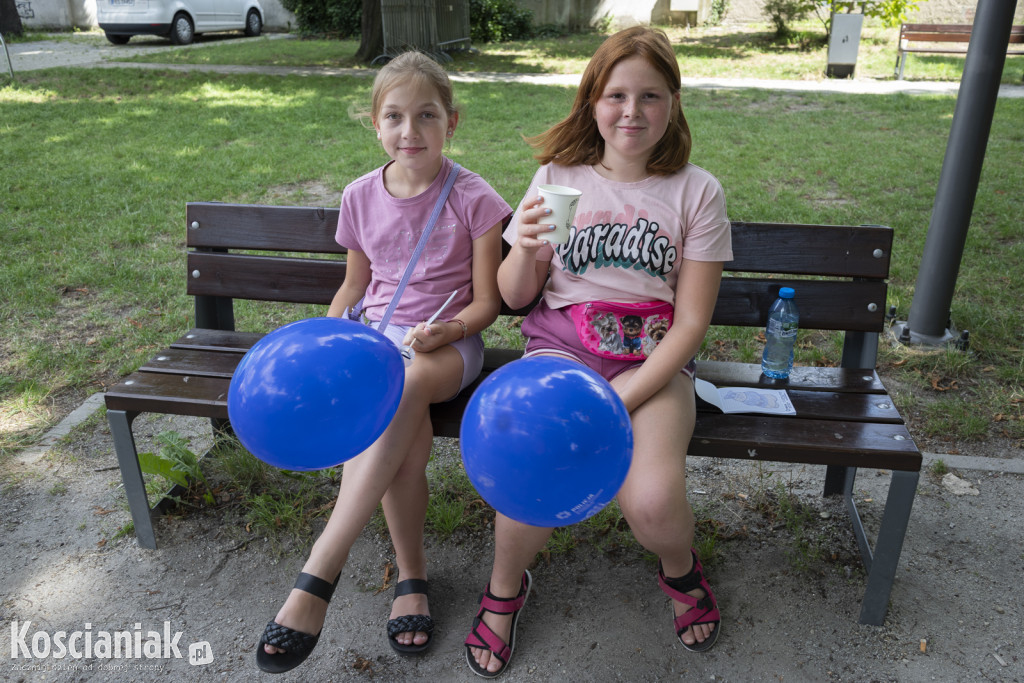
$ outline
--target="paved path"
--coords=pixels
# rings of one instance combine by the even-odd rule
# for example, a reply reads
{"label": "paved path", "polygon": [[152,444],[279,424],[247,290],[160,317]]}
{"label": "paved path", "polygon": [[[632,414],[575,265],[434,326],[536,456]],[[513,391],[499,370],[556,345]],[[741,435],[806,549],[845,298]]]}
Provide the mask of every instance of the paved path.
{"label": "paved path", "polygon": [[[214,65],[182,65],[115,61],[130,49],[136,54],[148,54],[181,48],[156,38],[136,37],[129,46],[116,46],[102,43],[97,40],[86,41],[63,39],[9,45],[10,57],[15,73],[60,66],[189,71],[236,74],[257,73],[286,76],[370,76],[377,72],[372,69],[353,69],[322,67],[293,67]],[[853,94],[889,94],[898,93],[936,95],[957,95],[959,82],[939,82],[862,79],[825,79],[810,81],[770,79],[683,78],[683,88],[722,89],[762,89],[785,92],[829,92]],[[580,75],[544,74],[517,74],[474,72],[449,74],[454,81],[516,82],[558,85],[577,85]],[[1024,98],[1024,85],[1002,85],[998,96],[1006,98]],[[221,38],[212,37],[188,47],[201,47]],[[267,34],[274,39],[288,39],[288,34]],[[7,70],[6,60],[0,54],[0,68]],[[261,40],[259,38],[233,40]]]}

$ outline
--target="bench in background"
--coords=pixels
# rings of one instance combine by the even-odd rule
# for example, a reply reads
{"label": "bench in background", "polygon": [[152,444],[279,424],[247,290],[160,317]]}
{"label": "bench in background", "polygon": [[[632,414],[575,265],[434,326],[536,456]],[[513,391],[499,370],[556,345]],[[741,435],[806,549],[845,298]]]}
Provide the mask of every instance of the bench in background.
{"label": "bench in background", "polygon": [[[966,54],[973,25],[909,24],[901,24],[897,58],[894,75],[902,81],[908,53],[949,54]],[[1024,26],[1012,26],[1009,40],[1010,44],[1024,44]],[[1012,49],[1007,50],[1007,55],[1024,55],[1024,50]],[[941,42],[941,46],[934,45]]]}
{"label": "bench in background", "polygon": [[[762,328],[780,286],[796,287],[803,329],[844,331],[844,347],[835,367],[798,367],[782,383],[762,377],[759,365],[724,361],[698,363],[698,375],[717,385],[786,388],[798,412],[796,416],[698,414],[694,435],[686,452],[698,456],[820,465],[826,467],[824,495],[843,495],[868,575],[860,622],[880,625],[884,620],[923,460],[890,396],[874,370],[879,335],[883,329],[893,230],[880,226],[825,226],[734,222],[733,231],[734,260],[727,265],[711,324]],[[345,263],[335,256],[345,253],[334,241],[338,209],[192,203],[187,205],[187,293],[195,298],[195,327],[105,393],[107,414],[138,540],[143,547],[156,548],[156,539],[132,431],[134,417],[145,412],[207,417],[222,427],[228,418],[226,400],[230,378],[242,355],[268,330],[236,331],[232,301],[240,299],[328,305],[343,279]],[[872,547],[853,498],[854,477],[859,467],[891,470],[891,482],[876,542]],[[476,383],[451,402],[433,406],[431,412],[436,436],[458,437],[461,417]],[[482,379],[499,367],[520,357],[521,350],[487,349]],[[505,316],[526,313],[503,308]]]}

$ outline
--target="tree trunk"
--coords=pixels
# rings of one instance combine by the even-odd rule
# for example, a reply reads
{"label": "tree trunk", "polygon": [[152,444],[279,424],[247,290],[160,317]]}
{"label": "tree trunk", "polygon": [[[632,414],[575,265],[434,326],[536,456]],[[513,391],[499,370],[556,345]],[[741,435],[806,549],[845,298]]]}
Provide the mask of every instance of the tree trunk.
{"label": "tree trunk", "polygon": [[19,36],[23,34],[23,28],[20,16],[17,11],[15,0],[0,0],[0,33],[6,36]]}
{"label": "tree trunk", "polygon": [[356,59],[364,63],[369,63],[382,54],[384,49],[383,28],[381,5],[381,0],[362,0],[361,35],[361,44],[355,55]]}

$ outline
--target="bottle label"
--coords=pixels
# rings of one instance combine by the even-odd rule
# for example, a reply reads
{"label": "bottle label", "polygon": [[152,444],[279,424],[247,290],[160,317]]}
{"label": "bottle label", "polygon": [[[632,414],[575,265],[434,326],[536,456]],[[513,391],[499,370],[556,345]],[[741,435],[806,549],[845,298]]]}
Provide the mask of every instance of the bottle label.
{"label": "bottle label", "polygon": [[798,326],[791,323],[783,323],[781,320],[772,318],[768,321],[767,330],[767,334],[785,338],[797,336]]}

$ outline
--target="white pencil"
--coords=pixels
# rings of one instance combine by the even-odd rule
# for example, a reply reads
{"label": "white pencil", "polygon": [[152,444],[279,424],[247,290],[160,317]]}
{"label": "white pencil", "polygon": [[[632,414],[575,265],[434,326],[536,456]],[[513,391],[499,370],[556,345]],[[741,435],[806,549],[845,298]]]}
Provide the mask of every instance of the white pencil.
{"label": "white pencil", "polygon": [[[454,290],[450,295],[446,301],[441,306],[424,324],[428,326],[437,319],[437,318],[454,298],[458,292],[458,290]],[[403,345],[401,348],[401,355],[407,359],[411,359],[413,350],[409,345]]]}
{"label": "white pencil", "polygon": [[428,326],[437,319],[437,318],[454,298],[458,292],[458,290],[454,290],[448,298],[434,314],[424,323]]}

